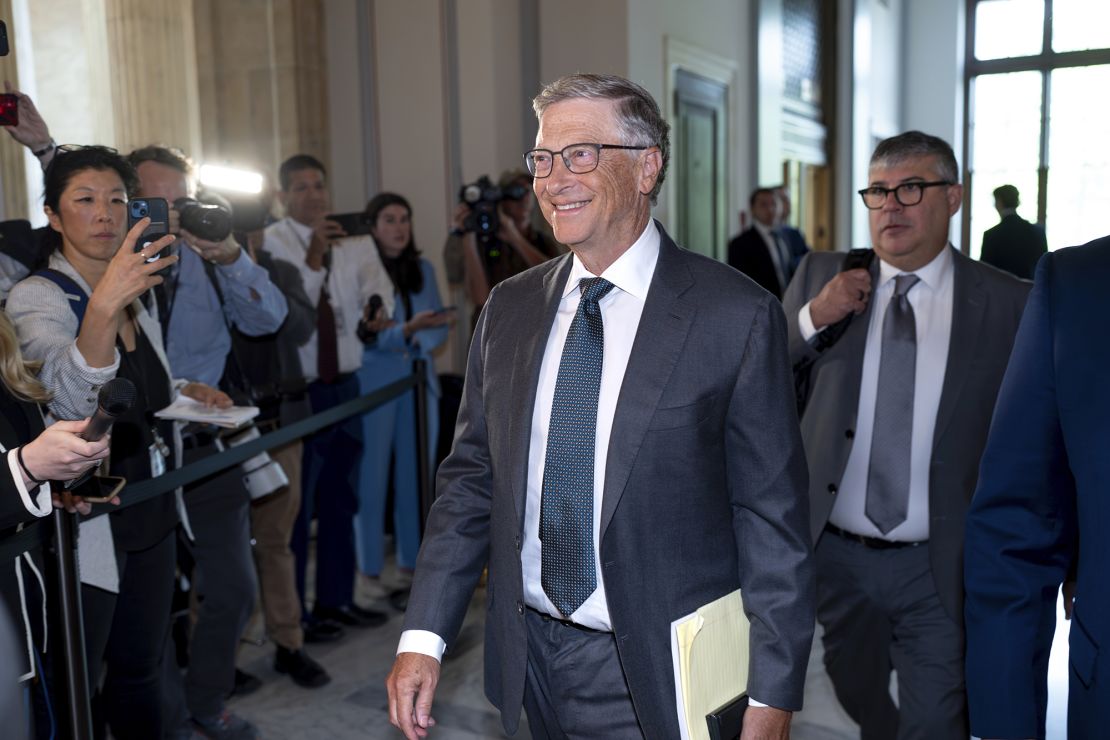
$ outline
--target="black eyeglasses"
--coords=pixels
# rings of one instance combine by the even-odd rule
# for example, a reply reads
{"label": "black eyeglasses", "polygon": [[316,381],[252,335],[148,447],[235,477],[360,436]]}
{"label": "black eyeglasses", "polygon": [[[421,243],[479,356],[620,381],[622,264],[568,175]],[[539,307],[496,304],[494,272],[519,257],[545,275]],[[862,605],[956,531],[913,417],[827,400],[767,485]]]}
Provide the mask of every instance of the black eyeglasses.
{"label": "black eyeglasses", "polygon": [[939,186],[949,186],[954,183],[947,181],[933,181],[931,182],[911,182],[903,183],[893,188],[888,188],[873,186],[858,191],[866,207],[872,210],[877,210],[883,207],[889,194],[893,193],[897,202],[901,205],[906,207],[919,204],[923,198],[925,188]]}
{"label": "black eyeglasses", "polygon": [[87,150],[97,150],[112,154],[120,153],[115,149],[110,147],[99,145],[61,144],[54,147],[56,154],[62,154],[76,152]]}
{"label": "black eyeglasses", "polygon": [[638,150],[648,149],[655,145],[635,146],[593,143],[578,143],[569,145],[558,152],[539,148],[528,151],[523,155],[527,171],[535,178],[540,179],[550,176],[553,168],[554,156],[558,153],[569,171],[576,174],[585,174],[597,169],[601,149]]}

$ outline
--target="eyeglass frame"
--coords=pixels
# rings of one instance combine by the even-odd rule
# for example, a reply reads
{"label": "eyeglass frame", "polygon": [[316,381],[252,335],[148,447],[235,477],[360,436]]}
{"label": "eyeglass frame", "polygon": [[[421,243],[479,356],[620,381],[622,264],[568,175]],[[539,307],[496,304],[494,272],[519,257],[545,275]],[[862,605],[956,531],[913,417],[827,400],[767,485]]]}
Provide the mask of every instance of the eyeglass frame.
{"label": "eyeglass frame", "polygon": [[[912,207],[921,203],[925,194],[925,189],[936,186],[951,186],[957,184],[951,181],[942,180],[938,181],[919,182],[915,181],[902,183],[892,188],[886,188],[878,186],[871,186],[857,191],[867,210],[879,210],[884,207],[891,193],[894,194],[896,202],[903,207]],[[912,203],[905,203],[898,192],[909,185],[920,189],[920,196],[918,200]],[[867,203],[867,194],[883,191],[883,199],[878,205],[873,207]]]}
{"label": "eyeglass frame", "polygon": [[[544,179],[551,176],[554,170],[554,155],[558,154],[568,171],[574,174],[587,174],[596,170],[600,162],[600,154],[603,149],[630,150],[647,150],[657,145],[655,144],[639,146],[608,144],[589,142],[580,142],[568,145],[561,150],[555,151],[543,148],[536,148],[526,151],[522,156],[525,163],[525,169],[535,179]],[[597,157],[594,166],[588,170],[580,171],[573,170],[565,153],[569,149],[585,146],[595,148]],[[553,157],[550,171],[542,176],[536,175],[530,165],[529,155],[538,152],[545,152]]]}

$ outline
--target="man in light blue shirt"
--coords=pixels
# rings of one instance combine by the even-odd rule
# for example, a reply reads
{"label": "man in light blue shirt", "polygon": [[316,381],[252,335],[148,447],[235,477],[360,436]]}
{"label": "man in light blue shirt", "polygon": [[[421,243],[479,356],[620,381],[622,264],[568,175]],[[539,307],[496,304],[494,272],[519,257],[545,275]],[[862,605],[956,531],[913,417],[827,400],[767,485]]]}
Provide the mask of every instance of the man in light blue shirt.
{"label": "man in light blue shirt", "polygon": [[[235,686],[235,659],[239,639],[251,615],[256,584],[250,545],[249,496],[235,467],[186,488],[185,501],[194,537],[179,539],[195,561],[195,578],[201,600],[189,648],[190,662],[183,681],[175,662],[172,641],[168,642],[164,686],[165,726],[184,731],[190,729],[185,712],[207,737],[232,739],[257,737],[253,725],[228,711],[224,702]],[[180,227],[178,210],[171,210],[170,229],[180,235],[180,261],[159,288],[158,305],[172,376],[199,381],[230,391],[239,373],[227,371],[233,361],[230,326],[252,337],[272,333],[280,327],[287,313],[287,301],[268,276],[230,236],[219,242],[204,240]],[[180,152],[159,146],[149,146],[132,152],[129,158],[141,178],[140,197],[162,197],[172,204],[195,193],[191,162]],[[185,463],[217,453],[213,437],[200,432],[186,436]]]}

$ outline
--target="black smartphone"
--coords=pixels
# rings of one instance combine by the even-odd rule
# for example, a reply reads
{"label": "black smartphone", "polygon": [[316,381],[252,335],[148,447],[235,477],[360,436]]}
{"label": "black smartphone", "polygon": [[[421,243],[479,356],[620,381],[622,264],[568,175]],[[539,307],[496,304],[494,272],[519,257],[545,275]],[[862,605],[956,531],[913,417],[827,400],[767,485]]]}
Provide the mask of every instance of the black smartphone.
{"label": "black smartphone", "polygon": [[101,476],[93,475],[70,492],[74,495],[82,497],[84,501],[91,503],[105,503],[110,502],[112,498],[118,495],[126,483],[126,478],[117,476]]}
{"label": "black smartphone", "polygon": [[[136,252],[140,252],[148,245],[160,239],[169,233],[169,207],[167,201],[162,198],[135,198],[128,201],[128,230],[133,228],[135,224],[144,218],[150,218],[150,222],[136,242],[134,248]],[[155,261],[160,258],[161,252],[146,258],[148,263]]]}
{"label": "black smartphone", "polygon": [[18,107],[19,98],[16,94],[10,93],[4,93],[0,95],[0,125],[7,126],[18,126],[19,122]]}
{"label": "black smartphone", "polygon": [[444,306],[434,311],[435,314],[441,314],[449,312],[456,311],[458,306],[452,305],[447,305],[449,306]]}
{"label": "black smartphone", "polygon": [[363,212],[351,212],[353,213],[332,214],[327,216],[327,219],[338,222],[348,236],[370,235],[370,230],[369,225],[366,221]]}

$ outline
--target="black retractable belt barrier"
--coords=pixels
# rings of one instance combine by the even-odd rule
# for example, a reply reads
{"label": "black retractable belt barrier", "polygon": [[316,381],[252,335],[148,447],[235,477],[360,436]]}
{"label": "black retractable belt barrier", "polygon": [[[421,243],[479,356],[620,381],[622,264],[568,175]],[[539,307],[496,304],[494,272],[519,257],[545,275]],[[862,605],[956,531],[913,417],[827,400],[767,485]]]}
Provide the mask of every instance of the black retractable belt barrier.
{"label": "black retractable belt barrier", "polygon": [[[236,465],[256,455],[306,436],[345,419],[374,409],[416,387],[417,411],[415,422],[418,440],[424,440],[418,448],[419,480],[421,484],[421,501],[429,500],[426,399],[426,376],[422,364],[412,376],[403,378],[382,388],[242,444],[151,479],[124,487],[126,501],[119,506],[96,505],[90,517],[117,511],[167,493]],[[64,676],[59,677],[59,685],[64,685],[67,691],[69,724],[73,740],[91,740],[90,688],[88,684],[79,577],[76,556],[77,515],[56,509],[53,519],[59,574],[59,597],[64,650]],[[48,542],[51,532],[43,520],[28,525],[0,543],[0,563],[11,561],[33,547]]]}

